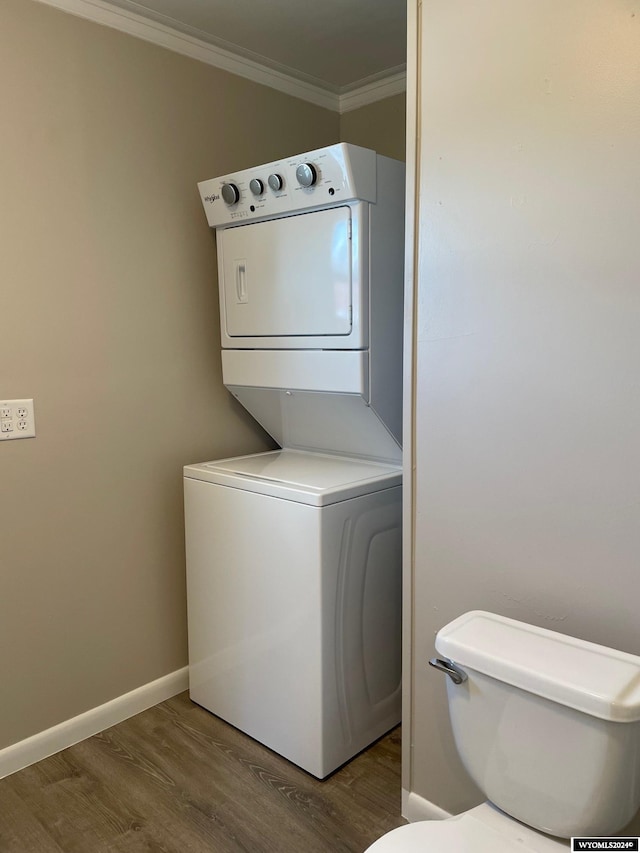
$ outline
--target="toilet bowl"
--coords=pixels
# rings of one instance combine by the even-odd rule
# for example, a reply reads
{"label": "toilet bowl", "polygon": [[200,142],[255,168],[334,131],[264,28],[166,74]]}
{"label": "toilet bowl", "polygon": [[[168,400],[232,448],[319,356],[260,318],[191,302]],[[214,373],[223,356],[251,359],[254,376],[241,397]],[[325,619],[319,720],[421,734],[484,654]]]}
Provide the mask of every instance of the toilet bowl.
{"label": "toilet bowl", "polygon": [[367,853],[557,853],[568,849],[568,842],[548,837],[510,818],[487,802],[462,814],[443,820],[418,821],[391,831],[370,846]]}
{"label": "toilet bowl", "polygon": [[429,663],[446,674],[449,713],[457,750],[469,775],[487,798],[487,803],[445,820],[421,821],[391,831],[368,848],[368,853],[532,853],[553,853],[568,849],[568,837],[609,836],[626,826],[640,808],[640,657],[600,646],[490,613],[474,610],[449,623],[437,634],[435,646],[440,656]]}

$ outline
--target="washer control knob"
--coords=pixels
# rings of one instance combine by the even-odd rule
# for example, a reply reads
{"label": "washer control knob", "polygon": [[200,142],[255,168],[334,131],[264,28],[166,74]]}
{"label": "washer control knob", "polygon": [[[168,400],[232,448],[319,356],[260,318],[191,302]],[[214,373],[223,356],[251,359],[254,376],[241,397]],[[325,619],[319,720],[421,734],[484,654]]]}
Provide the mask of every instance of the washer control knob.
{"label": "washer control knob", "polygon": [[250,181],[249,186],[250,190],[254,196],[258,196],[263,194],[265,188],[262,180],[260,179],[254,178]]}
{"label": "washer control knob", "polygon": [[317,170],[312,164],[306,163],[302,163],[296,170],[296,176],[299,183],[304,187],[311,187],[317,182]]}
{"label": "washer control knob", "polygon": [[283,187],[283,181],[282,177],[278,174],[275,173],[268,176],[268,183],[270,188],[275,191],[280,191]]}
{"label": "washer control knob", "polygon": [[240,198],[240,193],[238,188],[234,183],[223,184],[221,192],[223,199],[227,205],[232,205],[237,203]]}

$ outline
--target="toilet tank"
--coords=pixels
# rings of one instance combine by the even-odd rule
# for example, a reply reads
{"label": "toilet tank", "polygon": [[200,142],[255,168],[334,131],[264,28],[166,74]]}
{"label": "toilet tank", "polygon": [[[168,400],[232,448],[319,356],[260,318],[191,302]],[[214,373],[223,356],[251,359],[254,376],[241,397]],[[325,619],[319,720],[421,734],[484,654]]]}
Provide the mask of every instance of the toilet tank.
{"label": "toilet tank", "polygon": [[640,808],[640,658],[490,613],[475,610],[454,620],[438,633],[435,646],[440,656],[454,662],[468,677],[460,685],[447,678],[449,708],[456,745],[466,769],[491,802],[516,819],[542,831],[559,837],[607,835],[623,828]]}

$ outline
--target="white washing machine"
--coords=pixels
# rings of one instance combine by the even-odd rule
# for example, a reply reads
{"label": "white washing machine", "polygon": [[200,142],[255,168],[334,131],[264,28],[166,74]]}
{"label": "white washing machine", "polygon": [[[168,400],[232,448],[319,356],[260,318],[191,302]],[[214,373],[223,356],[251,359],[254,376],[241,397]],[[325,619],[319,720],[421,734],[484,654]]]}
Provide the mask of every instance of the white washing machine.
{"label": "white washing machine", "polygon": [[400,721],[401,636],[401,470],[396,466],[343,457],[287,449],[185,467],[185,489],[190,677],[190,695],[193,700],[319,778],[323,778]]}

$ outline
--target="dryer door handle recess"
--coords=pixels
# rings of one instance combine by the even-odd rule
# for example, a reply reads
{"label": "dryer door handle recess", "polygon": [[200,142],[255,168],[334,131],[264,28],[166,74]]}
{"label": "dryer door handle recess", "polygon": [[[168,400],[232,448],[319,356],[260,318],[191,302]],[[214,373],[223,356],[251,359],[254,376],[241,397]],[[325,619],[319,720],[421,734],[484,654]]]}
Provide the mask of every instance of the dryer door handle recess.
{"label": "dryer door handle recess", "polygon": [[239,259],[234,262],[235,272],[235,278],[236,300],[239,304],[248,302],[247,281],[247,276],[246,259]]}

